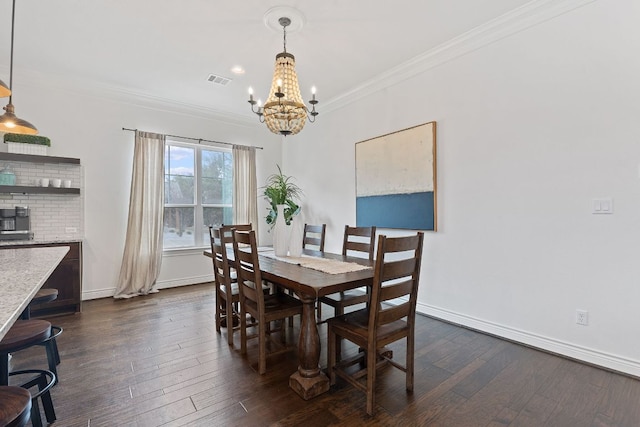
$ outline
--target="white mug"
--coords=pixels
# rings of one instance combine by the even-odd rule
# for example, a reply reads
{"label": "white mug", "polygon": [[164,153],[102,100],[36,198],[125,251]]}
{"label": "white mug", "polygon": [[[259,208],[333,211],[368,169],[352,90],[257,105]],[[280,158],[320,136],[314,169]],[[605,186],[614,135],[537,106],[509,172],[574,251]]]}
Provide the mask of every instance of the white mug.
{"label": "white mug", "polygon": [[65,180],[62,182],[62,186],[65,188],[71,188],[71,180]]}
{"label": "white mug", "polygon": [[61,187],[61,183],[62,183],[61,179],[52,179],[51,182],[52,186],[55,187]]}
{"label": "white mug", "polygon": [[40,179],[40,185],[43,187],[48,187],[49,185],[49,179],[47,178],[44,178]]}

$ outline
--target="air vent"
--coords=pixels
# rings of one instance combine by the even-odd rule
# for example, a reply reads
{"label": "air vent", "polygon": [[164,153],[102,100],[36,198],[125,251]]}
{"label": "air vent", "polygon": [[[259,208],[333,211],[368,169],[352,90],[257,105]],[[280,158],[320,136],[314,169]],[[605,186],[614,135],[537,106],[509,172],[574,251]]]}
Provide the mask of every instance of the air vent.
{"label": "air vent", "polygon": [[233,80],[225,77],[223,77],[218,75],[210,74],[207,79],[207,81],[224,86],[225,86]]}

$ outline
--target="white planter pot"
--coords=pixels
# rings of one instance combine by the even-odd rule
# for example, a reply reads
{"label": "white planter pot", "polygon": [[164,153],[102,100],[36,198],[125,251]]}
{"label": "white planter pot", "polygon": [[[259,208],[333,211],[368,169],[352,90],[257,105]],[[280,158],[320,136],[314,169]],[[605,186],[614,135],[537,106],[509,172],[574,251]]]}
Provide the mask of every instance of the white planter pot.
{"label": "white planter pot", "polygon": [[284,216],[284,209],[287,205],[277,205],[277,215],[273,230],[274,233],[273,240],[274,251],[276,256],[287,256],[288,252],[289,240],[289,228],[286,224]]}

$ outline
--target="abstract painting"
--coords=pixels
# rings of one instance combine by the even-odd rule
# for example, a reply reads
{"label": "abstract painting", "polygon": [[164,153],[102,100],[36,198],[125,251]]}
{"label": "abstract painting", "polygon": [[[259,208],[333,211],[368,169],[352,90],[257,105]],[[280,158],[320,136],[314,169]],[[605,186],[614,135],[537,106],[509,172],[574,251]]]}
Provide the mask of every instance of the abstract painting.
{"label": "abstract painting", "polygon": [[436,121],[424,124],[356,143],[356,218],[357,226],[375,226],[379,228],[387,228],[437,231],[436,202]]}

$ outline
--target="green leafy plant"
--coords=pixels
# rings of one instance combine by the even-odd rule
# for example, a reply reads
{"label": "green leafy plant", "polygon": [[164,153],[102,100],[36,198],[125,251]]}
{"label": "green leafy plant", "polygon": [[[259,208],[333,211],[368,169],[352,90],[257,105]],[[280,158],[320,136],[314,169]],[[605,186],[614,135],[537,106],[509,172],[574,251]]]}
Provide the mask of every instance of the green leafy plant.
{"label": "green leafy plant", "polygon": [[300,212],[300,207],[295,201],[299,201],[303,191],[293,182],[293,178],[283,174],[279,165],[277,165],[278,169],[278,173],[269,176],[266,184],[263,188],[263,192],[265,199],[269,201],[270,205],[269,212],[266,218],[266,222],[273,227],[275,223],[277,215],[277,205],[285,205],[283,211],[286,224],[290,226],[292,218]]}
{"label": "green leafy plant", "polygon": [[22,134],[6,133],[4,136],[5,143],[11,142],[22,143],[35,144],[49,146],[51,145],[50,139],[47,137],[36,135],[28,135]]}

